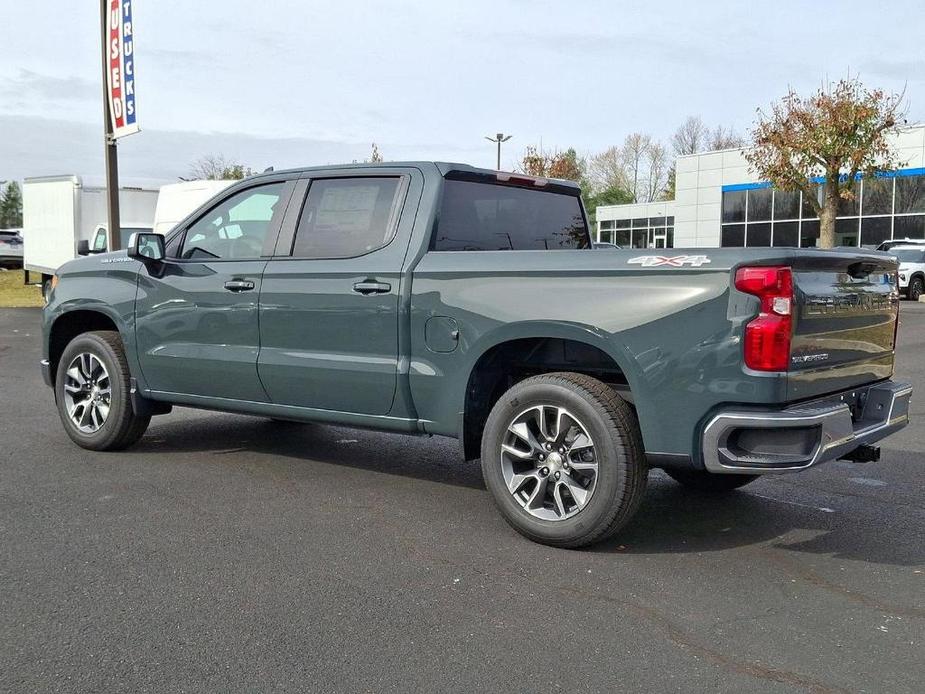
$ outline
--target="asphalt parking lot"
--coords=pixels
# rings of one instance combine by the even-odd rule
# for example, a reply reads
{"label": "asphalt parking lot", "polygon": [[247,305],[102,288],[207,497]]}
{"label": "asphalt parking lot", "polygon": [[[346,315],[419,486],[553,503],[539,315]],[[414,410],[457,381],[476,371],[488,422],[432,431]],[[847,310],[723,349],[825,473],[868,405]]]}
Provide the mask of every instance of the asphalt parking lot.
{"label": "asphalt parking lot", "polygon": [[[913,399],[914,423],[885,443],[882,462],[871,465],[833,463],[799,475],[767,478],[722,499],[684,491],[660,473],[653,473],[642,510],[617,540],[588,551],[555,550],[531,543],[510,530],[493,508],[476,466],[462,462],[455,441],[399,436],[325,426],[279,424],[256,418],[179,409],[155,420],[139,446],[120,454],[96,454],[76,448],[63,432],[38,370],[40,313],[7,308],[0,317],[0,691],[389,691],[923,691],[925,685],[925,398]],[[925,304],[903,303],[897,373],[925,395]]]}

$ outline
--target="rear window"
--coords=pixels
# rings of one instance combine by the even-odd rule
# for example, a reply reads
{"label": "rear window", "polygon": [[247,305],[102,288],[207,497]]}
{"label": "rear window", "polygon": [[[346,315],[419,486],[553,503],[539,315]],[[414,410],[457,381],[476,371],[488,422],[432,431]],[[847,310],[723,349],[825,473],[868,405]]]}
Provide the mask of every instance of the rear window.
{"label": "rear window", "polygon": [[433,251],[556,250],[582,249],[590,247],[590,238],[578,196],[496,184],[459,180],[446,180],[438,225],[432,244]]}
{"label": "rear window", "polygon": [[901,262],[922,263],[925,259],[925,250],[915,249],[894,249],[892,252]]}

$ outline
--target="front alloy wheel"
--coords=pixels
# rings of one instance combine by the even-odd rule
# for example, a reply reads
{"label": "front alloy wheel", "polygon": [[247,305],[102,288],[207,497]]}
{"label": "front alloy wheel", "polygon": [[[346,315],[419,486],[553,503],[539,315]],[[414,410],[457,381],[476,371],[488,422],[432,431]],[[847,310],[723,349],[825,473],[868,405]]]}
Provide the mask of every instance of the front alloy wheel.
{"label": "front alloy wheel", "polygon": [[594,492],[598,468],[593,441],[584,426],[573,413],[560,406],[537,405],[522,412],[510,422],[500,451],[502,474],[512,497],[531,515],[542,520],[557,521],[572,517],[586,506]]}
{"label": "front alloy wheel", "polygon": [[56,405],[66,433],[77,445],[90,450],[121,450],[134,443],[142,436],[150,420],[150,415],[136,415],[131,404],[131,378],[123,344],[118,333],[114,331],[93,331],[78,335],[67,345],[61,355],[55,378]]}
{"label": "front alloy wheel", "polygon": [[65,404],[68,416],[76,428],[84,434],[92,434],[98,431],[105,423],[109,415],[112,395],[110,377],[102,361],[92,354],[84,352],[75,356],[65,371],[64,390]]}

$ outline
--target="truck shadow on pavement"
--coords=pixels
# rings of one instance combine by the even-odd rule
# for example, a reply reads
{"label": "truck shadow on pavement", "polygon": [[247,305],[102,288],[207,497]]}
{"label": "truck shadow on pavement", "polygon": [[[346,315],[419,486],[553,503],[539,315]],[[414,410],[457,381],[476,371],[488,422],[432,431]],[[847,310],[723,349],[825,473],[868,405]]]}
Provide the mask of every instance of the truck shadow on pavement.
{"label": "truck shadow on pavement", "polygon": [[[875,563],[908,566],[925,565],[925,545],[915,527],[900,524],[886,525],[871,533],[871,528],[882,524],[871,511],[839,510],[832,512],[787,500],[787,491],[771,479],[758,481],[744,489],[724,495],[712,495],[684,489],[658,470],[652,471],[646,496],[637,515],[614,539],[590,549],[596,553],[651,554],[713,552],[751,546],[765,550],[769,547]],[[201,453],[220,456],[229,463],[238,460],[233,456],[269,456],[260,463],[293,476],[309,475],[312,464],[328,464],[472,489],[484,490],[479,464],[464,462],[457,441],[440,437],[417,437],[326,425],[290,423],[236,415],[188,415],[154,420],[148,434],[126,454],[138,454]],[[475,512],[495,512],[486,493],[485,508]]]}
{"label": "truck shadow on pavement", "polygon": [[900,524],[885,524],[870,509],[832,510],[788,501],[786,488],[777,485],[773,478],[758,481],[743,489],[723,495],[717,495],[686,490],[659,471],[650,474],[649,488],[639,512],[615,540],[596,548],[601,552],[630,552],[637,554],[712,552],[750,545],[761,545],[786,551],[826,555],[836,558],[901,566],[920,566],[925,564],[925,546],[916,527]]}

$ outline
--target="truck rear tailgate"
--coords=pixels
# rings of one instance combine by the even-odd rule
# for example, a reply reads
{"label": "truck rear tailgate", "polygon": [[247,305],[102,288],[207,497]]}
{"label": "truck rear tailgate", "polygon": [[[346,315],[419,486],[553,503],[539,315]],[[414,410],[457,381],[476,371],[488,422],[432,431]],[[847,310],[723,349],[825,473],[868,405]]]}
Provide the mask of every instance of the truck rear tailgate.
{"label": "truck rear tailgate", "polygon": [[877,253],[825,251],[795,254],[792,265],[795,297],[794,323],[788,379],[788,400],[799,400],[846,389],[890,377],[893,371],[895,331],[899,308],[898,288],[896,282],[897,263],[890,255]]}

